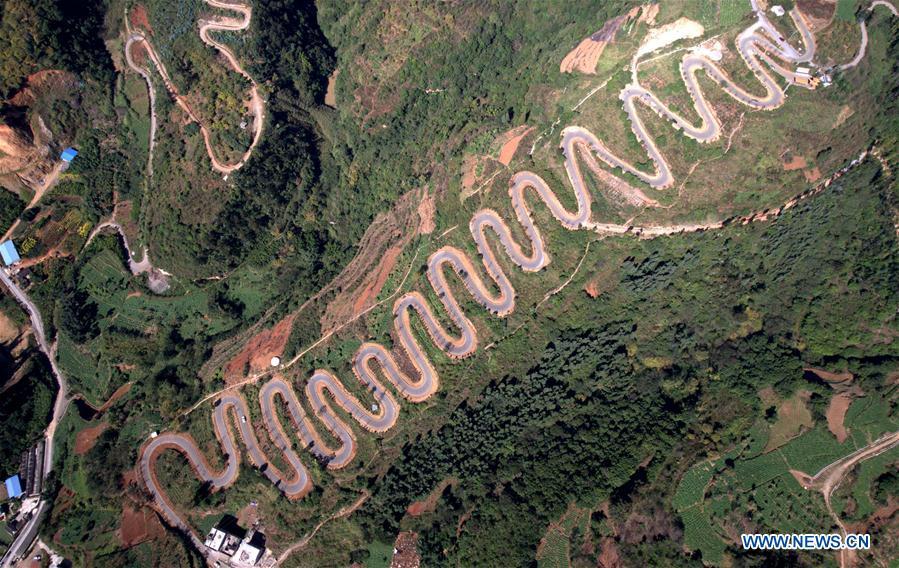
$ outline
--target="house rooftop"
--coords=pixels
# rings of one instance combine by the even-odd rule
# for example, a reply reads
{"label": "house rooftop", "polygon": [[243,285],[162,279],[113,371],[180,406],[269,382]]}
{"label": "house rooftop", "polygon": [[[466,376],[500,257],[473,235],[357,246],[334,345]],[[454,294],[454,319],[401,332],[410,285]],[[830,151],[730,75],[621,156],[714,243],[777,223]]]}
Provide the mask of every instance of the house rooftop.
{"label": "house rooftop", "polygon": [[8,498],[12,499],[20,497],[23,493],[20,479],[18,475],[14,475],[5,481],[5,487]]}
{"label": "house rooftop", "polygon": [[6,266],[10,266],[20,261],[20,257],[12,240],[7,240],[0,244],[0,257],[2,257],[3,262]]}
{"label": "house rooftop", "polygon": [[60,157],[63,161],[67,162],[71,162],[79,153],[73,148],[69,147],[64,149]]}

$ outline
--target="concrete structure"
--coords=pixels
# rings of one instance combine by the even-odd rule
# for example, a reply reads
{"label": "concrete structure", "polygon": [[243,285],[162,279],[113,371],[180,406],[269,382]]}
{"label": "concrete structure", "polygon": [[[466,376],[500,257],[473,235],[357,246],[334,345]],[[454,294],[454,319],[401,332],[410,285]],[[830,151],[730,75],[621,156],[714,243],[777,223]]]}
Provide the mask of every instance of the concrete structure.
{"label": "concrete structure", "polygon": [[232,560],[240,565],[247,566],[255,566],[264,554],[265,550],[265,538],[263,534],[255,530],[250,536],[243,541],[237,551]]}
{"label": "concrete structure", "polygon": [[64,162],[71,163],[78,154],[77,150],[73,148],[69,147],[69,148],[64,149],[60,156],[60,157]]}
{"label": "concrete structure", "polygon": [[814,89],[818,87],[820,83],[820,79],[818,77],[812,76],[810,69],[805,67],[797,67],[793,77],[794,84],[805,86]]}
{"label": "concrete structure", "polygon": [[8,498],[12,499],[17,498],[23,495],[23,491],[21,485],[20,479],[18,475],[14,475],[9,478],[5,480],[5,487]]}
{"label": "concrete structure", "polygon": [[205,546],[217,552],[232,556],[237,552],[247,532],[237,525],[237,519],[230,515],[224,515],[214,527],[209,532],[204,542]]}
{"label": "concrete structure", "polygon": [[7,240],[0,244],[0,255],[6,267],[7,266],[11,266],[21,260],[13,241]]}

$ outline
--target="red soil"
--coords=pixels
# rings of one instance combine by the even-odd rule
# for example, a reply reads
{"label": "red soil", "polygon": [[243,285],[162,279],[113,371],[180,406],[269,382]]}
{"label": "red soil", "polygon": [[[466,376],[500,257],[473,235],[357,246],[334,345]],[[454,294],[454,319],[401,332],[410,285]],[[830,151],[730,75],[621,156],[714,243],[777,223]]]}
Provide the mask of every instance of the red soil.
{"label": "red soil", "polygon": [[806,181],[811,183],[816,181],[822,177],[822,175],[818,167],[811,168],[813,169],[803,171],[803,175],[805,176]]}
{"label": "red soil", "polygon": [[429,234],[433,232],[436,227],[434,219],[435,211],[435,198],[429,193],[425,193],[424,197],[421,200],[417,209],[420,220],[418,230],[419,234]]}
{"label": "red soil", "polygon": [[806,160],[801,156],[796,155],[791,157],[790,161],[785,161],[783,165],[785,171],[792,171],[806,168],[807,164]]}
{"label": "red soil", "polygon": [[141,4],[137,4],[131,11],[129,15],[129,19],[132,27],[144,31],[149,35],[153,35],[153,31],[149,21],[148,13],[146,7]]}
{"label": "red soil", "polygon": [[598,567],[603,568],[618,568],[621,564],[620,556],[614,539],[605,536],[600,543],[601,552],[598,559]]}
{"label": "red soil", "polygon": [[224,371],[226,382],[237,382],[244,378],[248,366],[250,372],[262,370],[270,366],[271,358],[275,356],[281,356],[289,338],[295,316],[290,314],[274,326],[259,333],[247,342],[242,350],[226,364]]}
{"label": "red soil", "polygon": [[78,455],[84,455],[93,448],[100,436],[109,426],[107,422],[102,422],[97,425],[85,428],[77,433],[75,439],[75,453]]}
{"label": "red soil", "polygon": [[501,148],[498,161],[504,165],[509,166],[522,140],[527,134],[533,130],[533,127],[522,126],[512,130],[506,136],[510,136],[506,142],[504,142]]}
{"label": "red soil", "polygon": [[149,540],[158,538],[164,534],[164,529],[154,513],[146,508],[135,509],[126,504],[123,508],[121,523],[119,531],[119,537],[124,547],[128,548]]}
{"label": "red soil", "polygon": [[417,517],[426,512],[433,511],[436,507],[437,503],[447,486],[455,486],[459,481],[454,478],[448,478],[439,483],[426,499],[411,503],[407,508],[406,513],[410,516]]}
{"label": "red soil", "polygon": [[400,247],[392,247],[387,249],[383,255],[382,259],[378,266],[374,281],[369,283],[361,292],[354,303],[353,308],[353,316],[364,310],[369,304],[374,302],[386,282],[389,275],[393,269],[402,250]]}
{"label": "red soil", "polygon": [[848,393],[841,393],[833,396],[826,412],[826,416],[828,428],[834,435],[838,442],[842,443],[848,437],[848,433],[844,425],[844,419],[853,399],[852,395]]}

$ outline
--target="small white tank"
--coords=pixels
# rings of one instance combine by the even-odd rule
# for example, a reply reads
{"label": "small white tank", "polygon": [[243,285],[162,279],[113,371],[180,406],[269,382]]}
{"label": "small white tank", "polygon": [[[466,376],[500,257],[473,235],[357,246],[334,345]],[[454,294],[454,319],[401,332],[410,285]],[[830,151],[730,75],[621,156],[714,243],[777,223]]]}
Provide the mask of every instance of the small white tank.
{"label": "small white tank", "polygon": [[276,367],[280,365],[281,361],[279,357],[275,356],[271,358],[271,365],[272,367]]}

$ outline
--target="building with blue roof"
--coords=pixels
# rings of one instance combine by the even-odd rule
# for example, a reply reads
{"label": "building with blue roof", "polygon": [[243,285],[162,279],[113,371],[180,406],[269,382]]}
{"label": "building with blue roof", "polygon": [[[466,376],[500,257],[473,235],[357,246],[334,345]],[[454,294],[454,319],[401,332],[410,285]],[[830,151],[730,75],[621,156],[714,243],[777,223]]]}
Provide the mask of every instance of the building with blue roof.
{"label": "building with blue roof", "polygon": [[60,156],[62,160],[68,163],[72,162],[72,160],[78,155],[78,151],[73,148],[69,147],[64,149]]}
{"label": "building with blue roof", "polygon": [[6,266],[11,266],[21,260],[13,242],[14,241],[8,240],[0,244],[0,256]]}
{"label": "building with blue roof", "polygon": [[12,499],[20,497],[23,493],[19,476],[14,474],[11,478],[6,479],[5,484],[6,491],[8,498]]}

